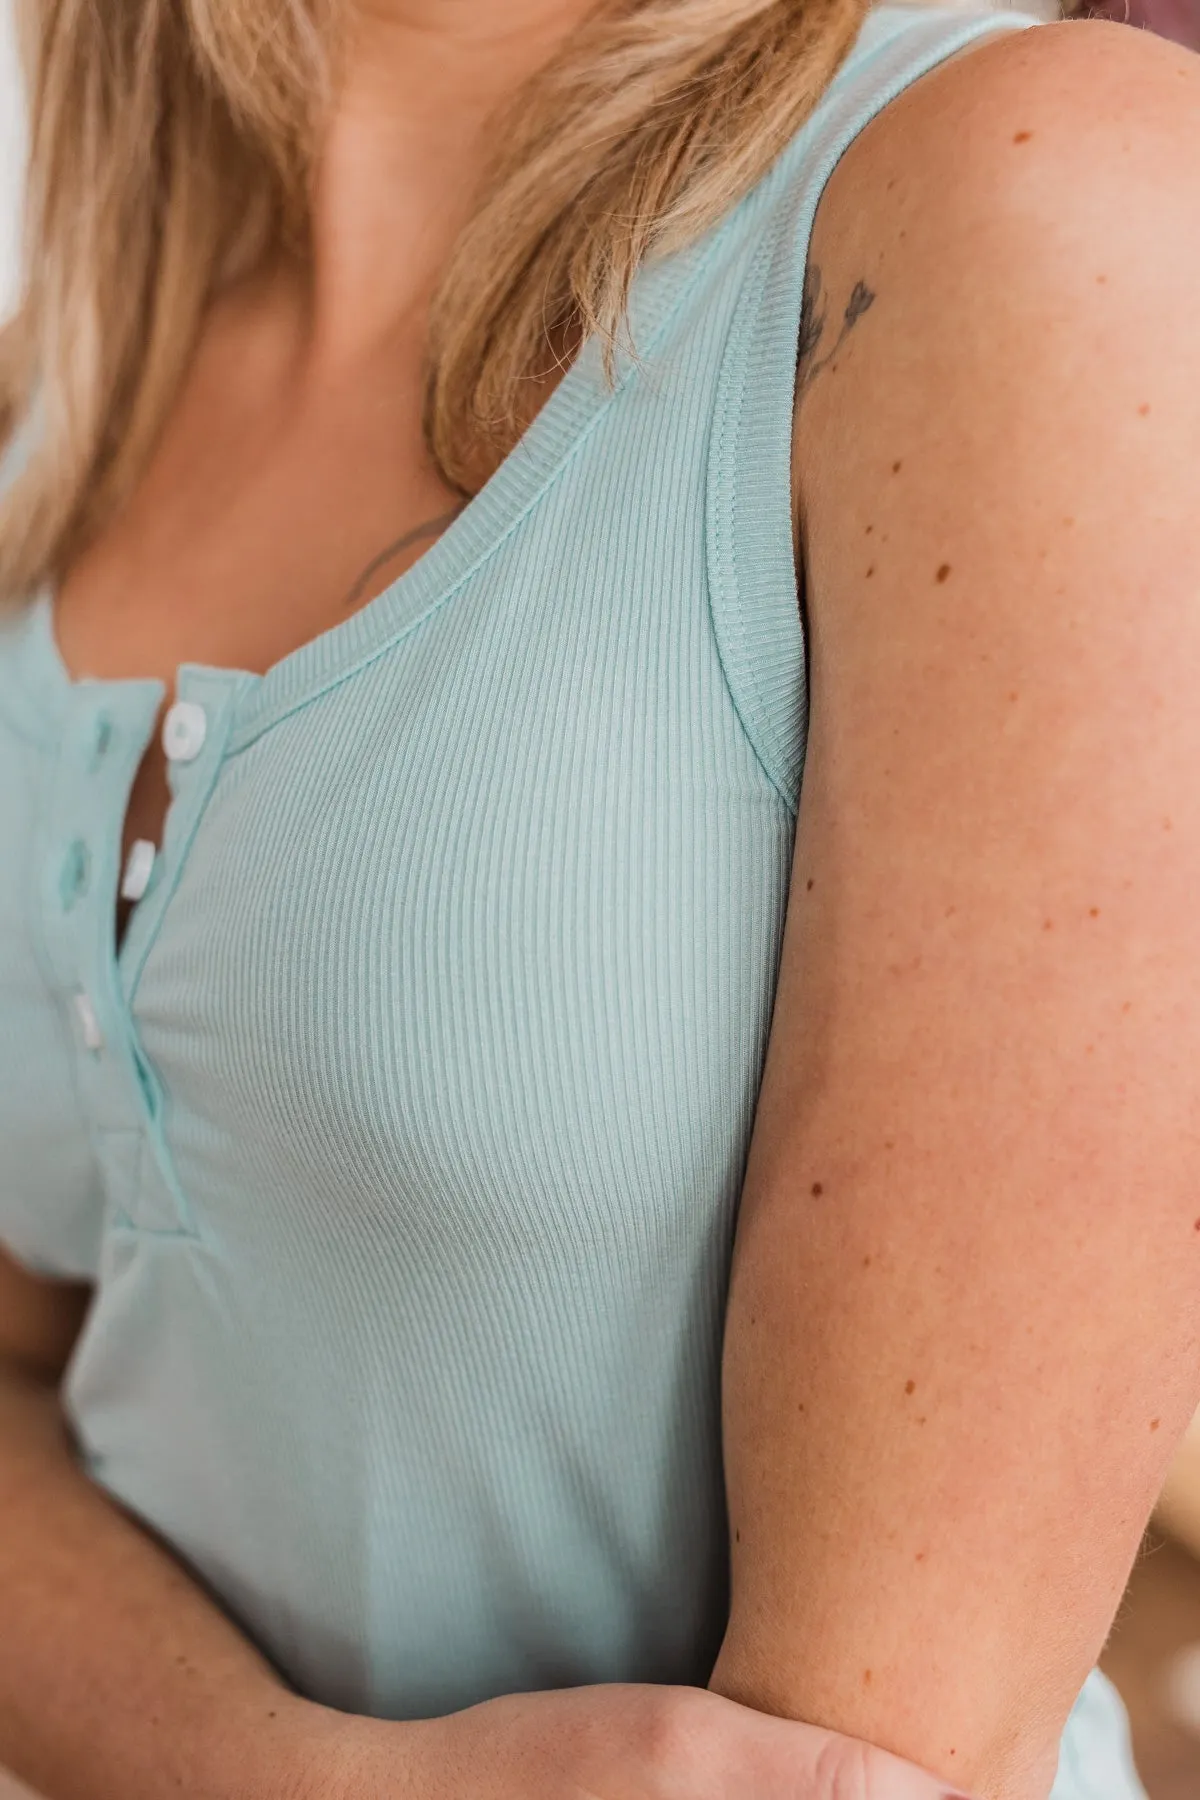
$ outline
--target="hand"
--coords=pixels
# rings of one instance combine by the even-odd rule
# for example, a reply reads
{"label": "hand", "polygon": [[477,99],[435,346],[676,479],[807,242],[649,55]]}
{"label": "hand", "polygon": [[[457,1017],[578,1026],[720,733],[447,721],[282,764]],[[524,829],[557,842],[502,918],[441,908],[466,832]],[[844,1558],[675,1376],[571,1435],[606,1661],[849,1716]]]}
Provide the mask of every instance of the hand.
{"label": "hand", "polygon": [[700,1688],[613,1684],[500,1697],[440,1719],[397,1725],[375,1720],[347,1719],[335,1752],[337,1773],[310,1786],[311,1800],[954,1800],[944,1782],[880,1749],[820,1728],[765,1715]]}

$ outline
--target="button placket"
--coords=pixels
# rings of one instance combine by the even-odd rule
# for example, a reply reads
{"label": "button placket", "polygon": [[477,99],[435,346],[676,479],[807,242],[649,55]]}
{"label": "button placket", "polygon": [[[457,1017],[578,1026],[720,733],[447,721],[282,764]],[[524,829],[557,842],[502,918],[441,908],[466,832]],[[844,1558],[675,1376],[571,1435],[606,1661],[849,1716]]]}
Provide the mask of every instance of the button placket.
{"label": "button placket", "polygon": [[65,999],[68,1026],[76,1046],[76,1077],[114,1217],[146,1230],[174,1235],[190,1229],[185,1206],[159,1158],[146,1152],[162,1146],[159,1124],[147,1102],[141,1055],[116,977],[115,910],[120,870],[122,828],[132,782],[154,728],[162,691],[160,683],[80,683],[72,685],[55,776],[42,826],[43,873],[40,910],[49,965]]}
{"label": "button placket", "polygon": [[132,844],[123,870],[120,889],[120,898],[131,903],[136,903],[143,898],[153,877],[158,850],[152,841],[137,838]]}
{"label": "button placket", "polygon": [[162,843],[156,855],[147,891],[130,919],[117,961],[124,1002],[132,1012],[138,982],[187,859],[188,852],[218,777],[232,728],[235,702],[243,685],[255,683],[255,677],[187,664],[179,671],[177,697],[164,716],[161,739],[168,762],[168,780],[172,798],[166,817]]}
{"label": "button placket", "polygon": [[207,710],[197,700],[181,699],[171,705],[164,718],[162,733],[163,749],[170,763],[189,763],[195,761],[203,750],[208,730]]}
{"label": "button placket", "polygon": [[[165,822],[162,847],[153,857],[152,880],[132,916],[114,968],[115,983],[129,1028],[129,1046],[146,1122],[143,1142],[147,1151],[137,1163],[138,1208],[133,1223],[143,1229],[165,1229],[152,1219],[170,1216],[175,1234],[196,1235],[190,1206],[175,1177],[163,1127],[164,1096],[156,1071],[143,1050],[136,1027],[135,1006],[138,985],[217,779],[232,728],[234,706],[241,687],[256,678],[188,665],[179,672],[179,697],[163,718],[162,741],[168,756],[168,777],[172,798]],[[129,1146],[113,1145],[114,1155],[122,1155],[128,1183]],[[148,846],[140,861],[148,862],[154,846]]]}
{"label": "button placket", "polygon": [[79,901],[86,896],[90,882],[91,868],[91,853],[86,841],[81,837],[76,837],[69,845],[63,859],[59,881],[59,900],[64,911],[71,911]]}
{"label": "button placket", "polygon": [[94,1127],[99,1131],[116,1122],[128,1124],[128,1108],[113,1052],[121,1037],[105,977],[106,943],[104,910],[108,893],[114,819],[119,822],[131,773],[125,765],[142,752],[157,706],[157,690],[149,684],[134,684],[111,705],[98,700],[96,683],[79,683],[70,692],[55,776],[42,823],[43,876],[39,909],[50,967],[67,1000],[68,1022],[77,1047],[80,1086]]}

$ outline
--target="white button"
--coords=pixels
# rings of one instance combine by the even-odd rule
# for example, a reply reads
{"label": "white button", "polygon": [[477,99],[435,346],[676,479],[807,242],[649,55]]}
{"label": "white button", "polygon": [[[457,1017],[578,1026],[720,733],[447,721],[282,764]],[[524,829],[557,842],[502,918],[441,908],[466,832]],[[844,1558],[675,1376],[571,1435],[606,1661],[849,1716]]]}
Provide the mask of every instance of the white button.
{"label": "white button", "polygon": [[150,881],[156,857],[156,846],[150,840],[138,839],[131,846],[126,862],[120,889],[121,899],[136,903],[144,896]]}
{"label": "white button", "polygon": [[177,701],[168,709],[163,723],[162,742],[166,754],[171,761],[186,762],[193,760],[199,755],[205,740],[207,728],[206,713],[201,705],[189,701]]}
{"label": "white button", "polygon": [[84,1044],[89,1051],[99,1051],[103,1046],[104,1040],[90,998],[87,993],[81,990],[75,994],[75,1008]]}

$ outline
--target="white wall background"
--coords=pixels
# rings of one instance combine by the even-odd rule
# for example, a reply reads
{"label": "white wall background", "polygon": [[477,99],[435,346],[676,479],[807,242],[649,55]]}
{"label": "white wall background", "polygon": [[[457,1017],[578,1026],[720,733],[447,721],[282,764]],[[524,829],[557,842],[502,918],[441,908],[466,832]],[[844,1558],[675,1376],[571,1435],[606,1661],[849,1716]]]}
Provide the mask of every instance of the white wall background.
{"label": "white wall background", "polygon": [[0,315],[6,312],[14,300],[18,283],[17,243],[18,236],[18,204],[23,156],[23,111],[14,40],[11,0],[0,0]]}

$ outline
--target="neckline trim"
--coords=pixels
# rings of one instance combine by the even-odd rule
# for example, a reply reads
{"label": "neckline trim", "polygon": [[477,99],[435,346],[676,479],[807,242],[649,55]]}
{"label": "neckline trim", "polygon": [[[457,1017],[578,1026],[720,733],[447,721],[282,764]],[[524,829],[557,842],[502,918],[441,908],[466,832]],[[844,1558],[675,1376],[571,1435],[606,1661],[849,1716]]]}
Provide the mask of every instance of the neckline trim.
{"label": "neckline trim", "polygon": [[[604,373],[602,345],[589,338],[522,436],[483,487],[422,556],[372,600],[291,651],[260,674],[232,667],[184,661],[175,670],[174,699],[239,689],[227,754],[238,753],[280,720],[387,652],[455,596],[496,552],[532,509],[631,381],[641,375],[676,310],[720,244],[739,206],[694,245],[644,266],[635,277],[630,297],[628,343],[618,348],[611,383]],[[48,720],[62,724],[73,695],[106,696],[115,706],[158,707],[170,689],[161,678],[73,676],[62,658],[54,631],[54,587],[48,583],[32,598],[16,628],[23,651],[17,711],[23,728],[44,739]]]}
{"label": "neckline trim", "polygon": [[[644,264],[635,276],[630,295],[628,340],[617,350],[612,382],[605,376],[601,344],[589,338],[522,437],[486,483],[428,550],[374,599],[288,653],[260,675],[231,667],[185,662],[176,669],[175,697],[236,687],[235,715],[226,753],[239,752],[282,719],[394,647],[462,589],[528,515],[630,383],[643,375],[660,341],[685,298],[741,222],[767,204],[811,130],[811,117],[755,186],[697,241],[670,255]],[[143,706],[167,696],[168,684],[156,678],[75,679],[63,662],[54,633],[53,591],[47,587],[32,601],[24,679],[36,685],[39,717],[24,716],[23,722],[44,736],[47,713],[59,719],[74,688]],[[873,10],[832,85],[841,85],[853,64],[872,59],[907,14],[919,16],[924,8],[883,5]]]}
{"label": "neckline trim", "polygon": [[[230,755],[242,750],[275,723],[388,652],[458,594],[534,508],[631,382],[639,379],[676,312],[723,240],[732,214],[698,242],[642,268],[635,277],[629,307],[629,344],[618,350],[611,384],[604,372],[602,346],[589,338],[525,432],[483,487],[422,556],[368,604],[291,652],[259,677],[238,676],[247,686],[228,745]],[[183,665],[180,679],[225,673],[196,665]]]}

